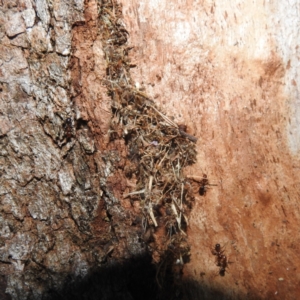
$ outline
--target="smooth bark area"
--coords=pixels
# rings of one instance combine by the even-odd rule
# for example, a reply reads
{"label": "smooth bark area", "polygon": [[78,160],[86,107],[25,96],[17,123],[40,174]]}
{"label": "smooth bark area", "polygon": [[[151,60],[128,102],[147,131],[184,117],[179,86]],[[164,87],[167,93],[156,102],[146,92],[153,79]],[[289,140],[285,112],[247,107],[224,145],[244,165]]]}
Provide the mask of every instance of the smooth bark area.
{"label": "smooth bark area", "polygon": [[[184,269],[185,276],[195,278],[203,287],[218,288],[231,299],[296,299],[300,292],[299,279],[299,235],[300,215],[298,206],[299,196],[299,161],[300,155],[299,132],[299,23],[299,1],[185,1],[181,0],[167,1],[150,1],[122,0],[125,22],[130,33],[130,43],[135,47],[132,53],[132,61],[138,65],[133,77],[169,114],[174,116],[174,121],[187,124],[187,132],[197,137],[197,162],[187,173],[193,177],[207,174],[209,181],[218,185],[211,186],[203,197],[198,194],[192,212],[188,234],[191,244],[191,261]],[[219,268],[216,264],[216,257],[210,252],[219,242],[231,263],[224,277],[218,275]]]}

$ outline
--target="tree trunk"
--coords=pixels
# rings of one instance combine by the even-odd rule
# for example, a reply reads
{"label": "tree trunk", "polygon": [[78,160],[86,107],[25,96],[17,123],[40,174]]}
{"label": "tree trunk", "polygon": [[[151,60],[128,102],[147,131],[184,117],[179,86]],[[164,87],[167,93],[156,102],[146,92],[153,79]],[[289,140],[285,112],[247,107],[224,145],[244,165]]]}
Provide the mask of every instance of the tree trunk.
{"label": "tree trunk", "polygon": [[[296,299],[300,293],[299,274],[300,259],[298,254],[300,242],[298,231],[300,223],[299,200],[299,161],[300,157],[299,120],[299,23],[299,1],[164,1],[124,1],[123,12],[130,36],[130,44],[136,46],[132,60],[139,66],[132,74],[136,81],[145,85],[148,94],[179,122],[186,123],[189,133],[198,137],[197,148],[198,154],[196,164],[188,171],[188,175],[201,177],[204,172],[211,182],[218,186],[210,186],[205,196],[195,195],[195,205],[191,213],[188,234],[191,245],[191,262],[183,268],[185,277],[194,278],[205,291],[207,299],[230,299]],[[210,252],[219,242],[230,262],[224,276],[219,276],[220,267],[216,266],[216,257]]]}
{"label": "tree trunk", "polygon": [[122,0],[120,4],[113,0],[36,0],[2,1],[0,9],[0,144],[1,175],[0,196],[0,299],[158,299],[296,299],[299,294],[299,235],[300,215],[297,203],[299,196],[299,131],[298,96],[299,82],[297,32],[299,3],[288,4],[245,1],[239,4],[228,1],[150,1]]}
{"label": "tree trunk", "polygon": [[[145,290],[138,288],[148,296],[155,294],[152,285],[161,286],[169,269],[176,265],[176,276],[181,276],[183,264],[188,260],[190,255],[186,232],[188,217],[193,201],[190,184],[185,180],[182,169],[195,161],[195,137],[188,134],[159,109],[152,100],[131,80],[130,69],[134,67],[128,56],[130,49],[127,44],[128,32],[122,23],[122,7],[114,1],[91,1],[87,2],[51,1],[40,0],[33,3],[29,1],[4,3],[2,7],[1,72],[2,93],[1,112],[2,171],[1,182],[1,249],[2,287],[6,286],[4,297],[16,299],[73,298],[80,293],[72,287],[79,284],[80,278],[94,278],[93,272],[106,265],[111,267],[98,275],[99,279],[111,273],[112,282],[100,284],[103,298],[116,298],[113,286],[117,273],[124,272],[127,279],[125,286],[117,282],[117,289],[132,297],[128,289],[131,279],[143,272],[145,263],[151,275]],[[150,255],[157,265],[156,274],[149,260]],[[134,258],[134,263],[127,267],[121,263]]]}
{"label": "tree trunk", "polygon": [[87,275],[91,269],[103,265],[108,261],[128,258],[145,252],[143,243],[139,241],[141,226],[132,223],[138,215],[121,196],[127,187],[126,179],[121,170],[126,158],[124,143],[122,139],[109,143],[108,131],[111,116],[110,99],[106,94],[107,90],[103,83],[106,67],[103,55],[97,1],[68,1],[25,0],[21,1],[3,1],[1,8],[1,156],[1,240],[0,255],[2,298],[23,299],[40,299],[62,288],[63,284]]}

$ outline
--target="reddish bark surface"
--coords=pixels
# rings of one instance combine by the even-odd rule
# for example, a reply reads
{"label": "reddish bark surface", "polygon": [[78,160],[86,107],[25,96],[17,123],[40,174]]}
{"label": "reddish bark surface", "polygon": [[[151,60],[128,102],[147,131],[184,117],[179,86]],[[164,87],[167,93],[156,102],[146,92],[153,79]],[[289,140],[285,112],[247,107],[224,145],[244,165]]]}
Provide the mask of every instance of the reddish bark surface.
{"label": "reddish bark surface", "polygon": [[[230,295],[230,299],[253,297],[268,299],[296,299],[300,292],[299,226],[300,218],[298,203],[299,199],[299,146],[297,149],[298,129],[294,122],[296,112],[298,75],[296,70],[291,71],[294,52],[286,52],[289,47],[276,35],[290,27],[282,21],[281,25],[274,22],[276,17],[282,20],[283,11],[293,19],[293,7],[288,5],[284,8],[277,4],[253,3],[249,0],[239,4],[220,1],[157,1],[144,2],[123,0],[123,11],[127,28],[130,33],[130,44],[135,47],[132,53],[132,60],[139,66],[134,71],[134,78],[178,122],[186,124],[189,132],[199,138],[197,145],[198,157],[197,164],[187,171],[188,175],[199,176],[206,173],[211,183],[218,184],[209,189],[204,197],[195,194],[196,202],[191,215],[188,233],[192,248],[191,262],[184,268],[184,274],[195,279],[205,286],[218,289]],[[220,278],[211,250],[217,242],[225,247],[225,252],[231,263],[225,276]],[[296,47],[292,42],[290,48]]]}

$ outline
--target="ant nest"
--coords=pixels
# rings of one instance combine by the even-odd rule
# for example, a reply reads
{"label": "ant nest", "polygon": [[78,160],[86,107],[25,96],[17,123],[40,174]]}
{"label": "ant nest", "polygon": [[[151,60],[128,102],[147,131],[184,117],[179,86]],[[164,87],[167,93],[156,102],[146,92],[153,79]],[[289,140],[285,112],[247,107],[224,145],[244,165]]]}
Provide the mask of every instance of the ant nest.
{"label": "ant nest", "polygon": [[179,126],[164,114],[147,95],[135,87],[134,83],[130,76],[130,69],[136,66],[130,63],[128,52],[132,49],[126,45],[128,33],[121,21],[122,14],[120,5],[112,0],[104,0],[98,2],[100,28],[102,35],[103,49],[107,63],[105,83],[112,101],[112,108],[113,117],[111,121],[110,134],[110,140],[124,138],[128,148],[128,156],[129,162],[124,170],[127,177],[136,179],[136,188],[123,197],[130,197],[131,202],[138,201],[141,208],[145,241],[152,254],[153,261],[158,264],[158,272],[164,273],[165,268],[182,265],[189,260],[190,248],[187,239],[186,231],[188,224],[188,219],[194,199],[189,179],[184,176],[183,168],[196,162],[195,142],[198,140],[185,132],[185,128]]}

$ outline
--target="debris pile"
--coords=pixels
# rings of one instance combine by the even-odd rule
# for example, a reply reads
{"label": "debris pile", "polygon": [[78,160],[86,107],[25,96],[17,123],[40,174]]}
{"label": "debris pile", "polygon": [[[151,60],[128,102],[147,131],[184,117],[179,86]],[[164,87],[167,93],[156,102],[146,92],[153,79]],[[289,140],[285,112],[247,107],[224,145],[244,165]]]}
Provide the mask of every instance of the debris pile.
{"label": "debris pile", "polygon": [[122,13],[121,6],[114,0],[98,0],[98,6],[100,29],[102,36],[103,49],[107,65],[105,83],[112,101],[111,109],[113,114],[110,131],[110,139],[125,139],[128,150],[128,163],[124,170],[127,177],[136,180],[136,189],[123,196],[130,198],[131,203],[138,201],[141,210],[144,239],[152,255],[153,261],[157,263],[159,272],[163,273],[166,268],[172,265],[182,266],[188,260],[190,247],[187,240],[186,229],[188,225],[188,218],[194,199],[190,183],[183,173],[185,167],[194,163],[196,159],[195,143],[197,139],[184,131],[184,126],[179,126],[175,123],[143,92],[134,86],[129,70],[135,66],[130,61],[128,54],[131,49],[127,44],[128,33],[122,22]]}

